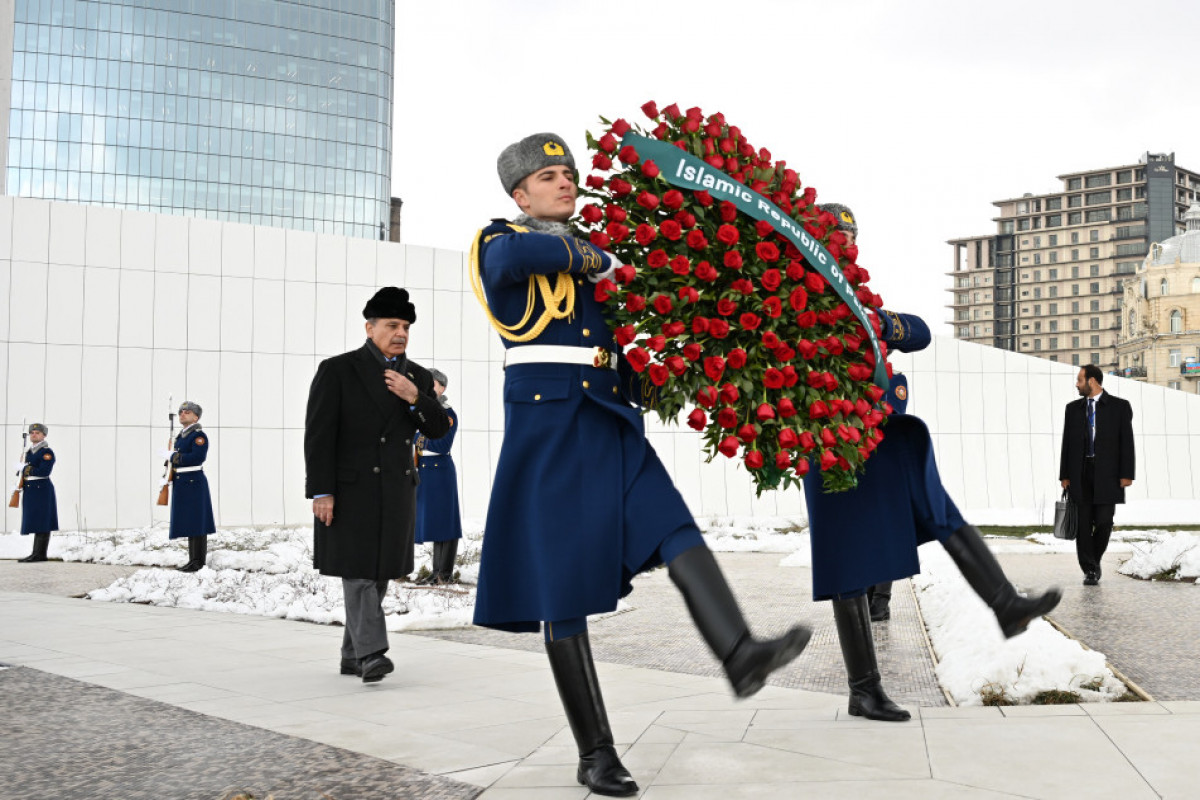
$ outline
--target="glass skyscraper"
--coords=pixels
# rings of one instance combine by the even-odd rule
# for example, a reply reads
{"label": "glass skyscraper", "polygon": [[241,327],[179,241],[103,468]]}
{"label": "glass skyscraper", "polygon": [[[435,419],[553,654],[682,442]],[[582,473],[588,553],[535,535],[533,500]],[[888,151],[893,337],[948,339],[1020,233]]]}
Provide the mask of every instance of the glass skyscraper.
{"label": "glass skyscraper", "polygon": [[372,238],[384,237],[390,218],[394,27],[394,0],[16,0],[12,28],[11,91],[4,170],[6,194],[136,209]]}

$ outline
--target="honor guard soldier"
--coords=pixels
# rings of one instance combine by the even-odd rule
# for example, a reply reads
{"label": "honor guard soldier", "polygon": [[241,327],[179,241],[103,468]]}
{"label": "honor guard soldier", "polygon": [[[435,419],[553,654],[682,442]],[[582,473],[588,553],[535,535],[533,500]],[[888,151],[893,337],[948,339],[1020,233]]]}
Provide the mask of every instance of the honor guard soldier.
{"label": "honor guard soldier", "polygon": [[[966,522],[942,485],[928,429],[920,418],[905,413],[909,396],[906,378],[895,374],[886,398],[892,409],[884,429],[884,437],[859,476],[856,489],[825,494],[819,469],[811,469],[804,479],[804,494],[809,516],[814,601],[831,600],[850,689],[849,714],[875,720],[906,721],[911,714],[893,702],[883,691],[873,639],[867,591],[882,585],[890,595],[891,582],[920,572],[917,546],[937,539],[945,548],[970,586],[990,606],[1006,638],[1022,633],[1031,621],[1053,610],[1062,595],[1056,590],[1027,598],[1017,594],[976,528]],[[925,349],[932,340],[927,324],[917,316],[879,310],[879,337],[892,351],[909,352]],[[851,211],[841,204],[822,204],[823,209],[833,214],[849,243],[854,243],[858,228]]]}
{"label": "honor guard soldier", "polygon": [[519,632],[543,631],[550,667],[580,755],[576,779],[597,794],[627,796],[639,790],[617,755],[590,649],[586,616],[613,611],[637,574],[665,563],[707,645],[721,662],[737,696],[751,696],[763,686],[770,673],[794,659],[807,643],[812,631],[799,626],[777,640],[754,639],[732,593],[684,501],[646,437],[641,412],[633,405],[641,396],[623,377],[634,375],[619,352],[591,283],[619,266],[612,257],[573,235],[566,223],[575,212],[578,189],[575,162],[565,142],[553,133],[534,134],[506,148],[497,160],[501,184],[523,213],[510,222],[499,218],[479,233],[472,248],[471,279],[476,294],[506,348],[504,395],[505,429],[487,516],[475,612],[477,625]]}
{"label": "honor guard soldier", "polygon": [[216,531],[209,487],[203,468],[211,443],[210,435],[198,424],[203,409],[195,402],[187,401],[179,406],[178,417],[182,428],[175,439],[170,460],[173,474],[170,510],[170,539],[187,538],[189,561],[178,569],[183,572],[195,572],[206,566],[207,536]]}
{"label": "honor guard soldier", "polygon": [[31,444],[26,452],[22,472],[22,518],[21,535],[34,535],[33,549],[30,555],[17,561],[25,563],[48,561],[47,553],[51,532],[58,530],[57,502],[55,490],[50,475],[57,459],[45,440],[48,429],[43,423],[33,423],[28,430]]}
{"label": "honor guard soldier", "polygon": [[430,439],[419,433],[416,442],[420,482],[417,491],[415,543],[433,542],[432,566],[429,575],[416,582],[420,584],[442,584],[454,582],[455,560],[459,541],[462,537],[457,474],[456,468],[450,452],[458,429],[458,416],[450,406],[445,391],[448,379],[442,371],[430,368],[434,390],[449,419],[449,432],[441,438]]}

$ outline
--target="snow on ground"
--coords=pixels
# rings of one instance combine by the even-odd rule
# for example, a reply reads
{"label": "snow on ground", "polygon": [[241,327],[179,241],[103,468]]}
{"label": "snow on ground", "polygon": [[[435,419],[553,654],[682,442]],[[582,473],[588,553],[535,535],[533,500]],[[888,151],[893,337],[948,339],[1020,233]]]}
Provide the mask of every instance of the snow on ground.
{"label": "snow on ground", "polygon": [[1117,569],[1121,574],[1143,579],[1186,580],[1196,582],[1200,575],[1200,533],[1195,532],[1139,531],[1143,536],[1140,542],[1131,542],[1132,556]]}
{"label": "snow on ground", "polygon": [[1105,654],[1084,649],[1080,644],[1064,636],[1043,619],[1035,620],[1024,633],[1006,641],[990,609],[974,594],[945,550],[935,545],[920,548],[922,572],[912,579],[935,653],[940,658],[936,670],[940,683],[958,705],[982,705],[981,692],[1005,693],[1012,703],[1028,703],[1041,691],[1057,689],[1078,692],[1083,702],[1108,701],[1124,694],[1126,688],[1107,667]]}

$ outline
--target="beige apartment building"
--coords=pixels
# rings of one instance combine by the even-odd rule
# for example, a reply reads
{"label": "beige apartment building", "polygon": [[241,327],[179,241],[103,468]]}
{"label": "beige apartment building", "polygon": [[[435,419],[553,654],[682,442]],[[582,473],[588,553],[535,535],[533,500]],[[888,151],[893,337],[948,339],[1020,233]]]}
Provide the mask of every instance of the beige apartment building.
{"label": "beige apartment building", "polygon": [[1152,245],[1134,280],[1126,282],[1123,292],[1123,309],[1118,347],[1118,374],[1158,385],[1194,393],[1200,392],[1200,204],[1191,207],[1185,216],[1186,229],[1184,233]]}
{"label": "beige apartment building", "polygon": [[1093,362],[1106,372],[1117,372],[1124,286],[1136,275],[1151,245],[1183,232],[1184,213],[1200,194],[1200,174],[1175,166],[1174,155],[1145,153],[1137,163],[1058,175],[1062,185],[1057,191],[996,201],[995,233],[949,240],[954,252],[951,291],[954,337],[1078,366]]}

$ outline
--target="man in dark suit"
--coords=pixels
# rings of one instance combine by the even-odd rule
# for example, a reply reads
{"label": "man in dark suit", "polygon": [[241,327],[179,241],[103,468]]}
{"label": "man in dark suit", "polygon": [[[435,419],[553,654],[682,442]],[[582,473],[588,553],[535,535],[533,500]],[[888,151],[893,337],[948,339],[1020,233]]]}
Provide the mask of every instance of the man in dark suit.
{"label": "man in dark suit", "polygon": [[1097,585],[1101,575],[1101,559],[1108,545],[1113,523],[1115,504],[1125,502],[1124,489],[1133,483],[1135,475],[1135,456],[1132,425],[1132,410],[1129,402],[1102,391],[1103,374],[1097,366],[1088,364],[1078,372],[1076,387],[1081,397],[1066,406],[1060,465],[1060,481],[1078,508],[1077,558],[1084,575],[1084,585]]}
{"label": "man in dark suit", "polygon": [[386,286],[374,295],[363,310],[368,338],[362,348],[322,361],[313,380],[308,401],[305,432],[306,496],[314,500],[314,565],[322,574],[342,577],[346,617],[341,658],[341,674],[359,675],[365,683],[379,681],[394,668],[385,654],[389,646],[381,603],[389,580],[405,576],[413,570],[414,532],[417,477],[412,444],[418,431],[436,440],[449,430],[448,416],[433,393],[433,379],[427,370],[406,358],[405,352],[415,311],[406,290]]}

